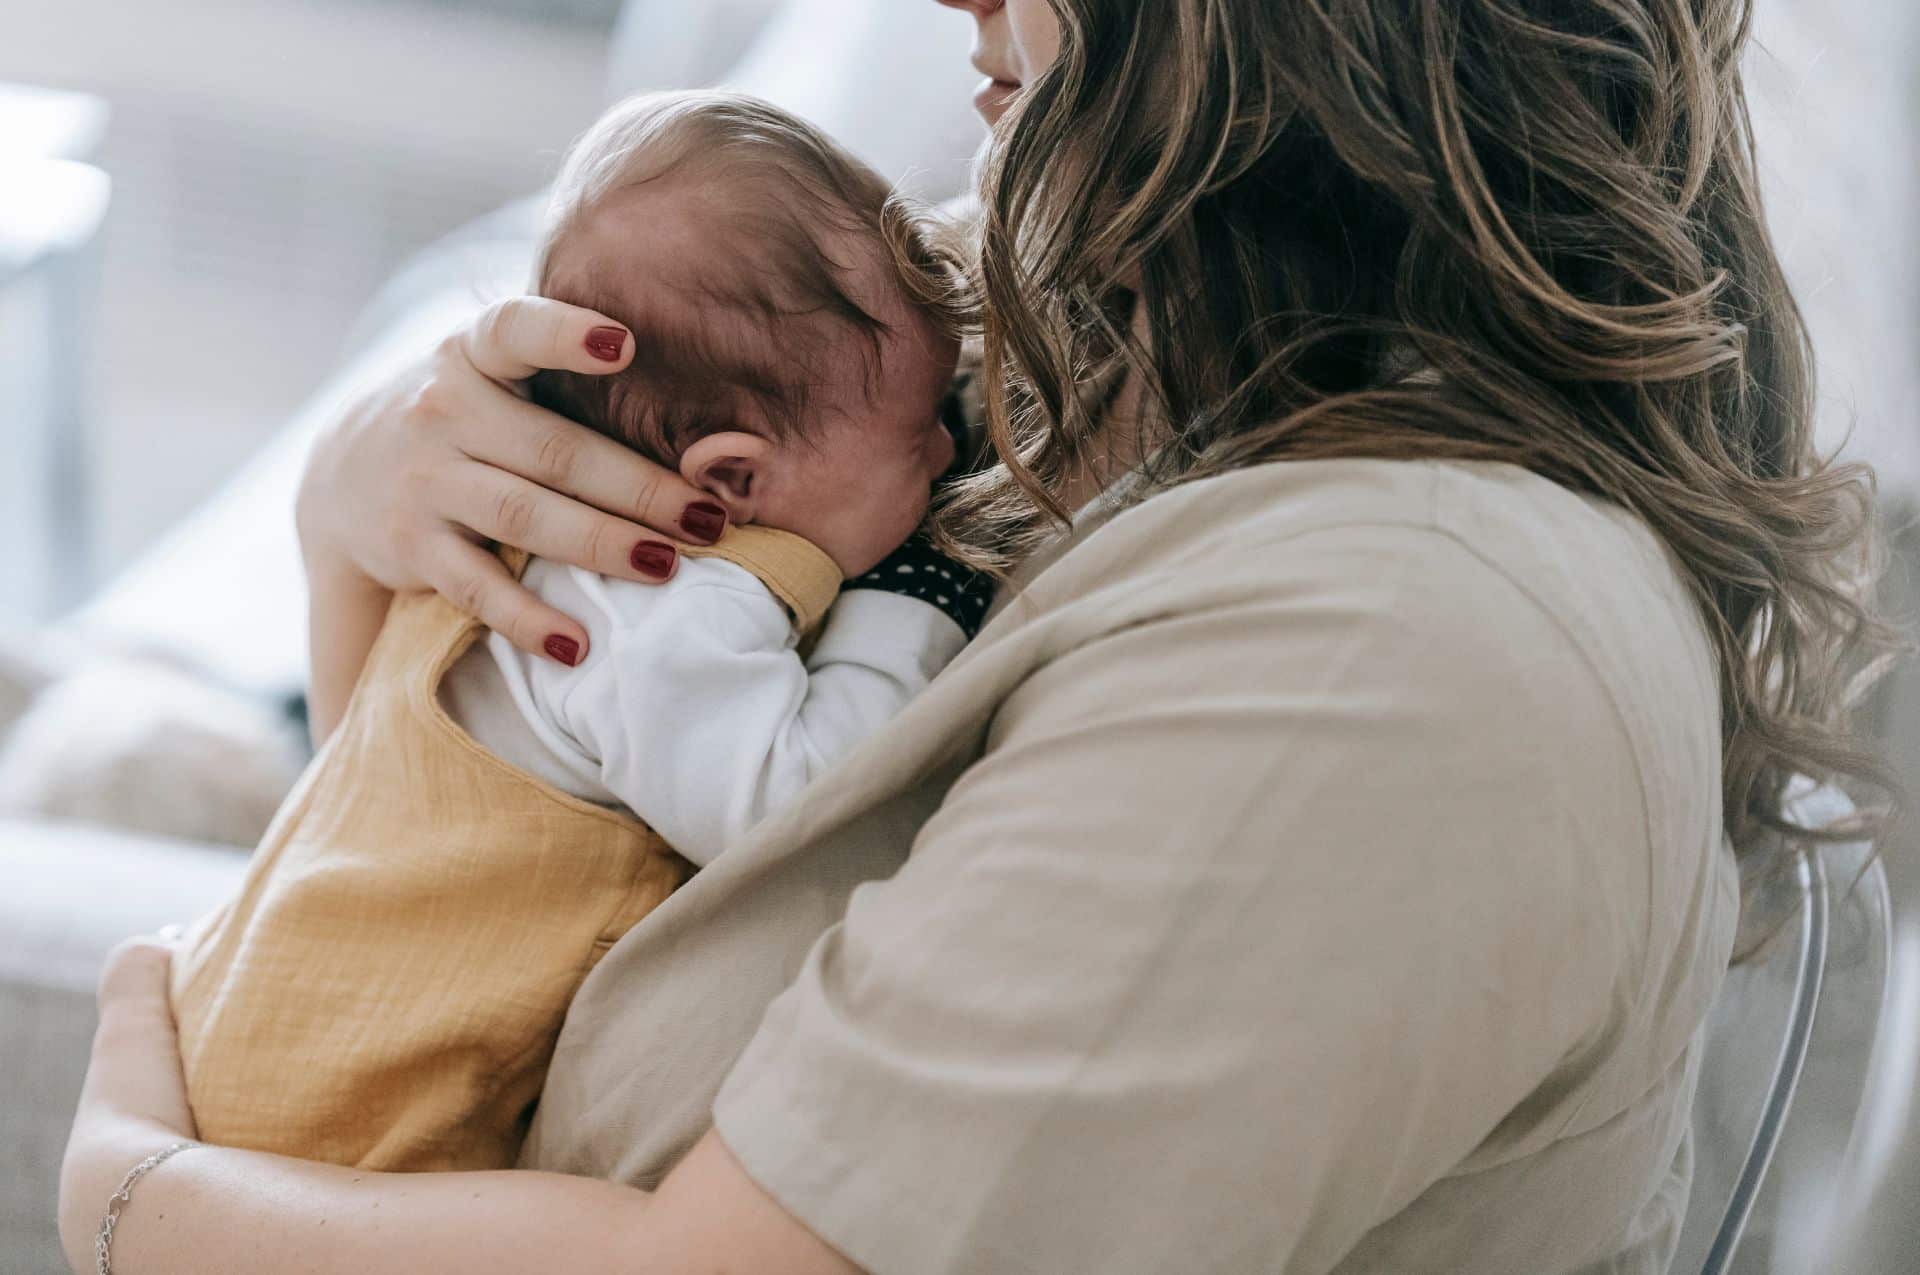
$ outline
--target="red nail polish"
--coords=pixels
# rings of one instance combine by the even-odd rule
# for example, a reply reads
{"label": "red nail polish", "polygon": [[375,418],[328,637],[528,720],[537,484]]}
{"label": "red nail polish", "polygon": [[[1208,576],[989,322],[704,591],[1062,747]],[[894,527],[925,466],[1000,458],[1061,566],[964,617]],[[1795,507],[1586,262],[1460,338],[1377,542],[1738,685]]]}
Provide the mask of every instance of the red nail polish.
{"label": "red nail polish", "polygon": [[677,554],[671,546],[656,542],[643,542],[635,546],[630,555],[630,563],[637,572],[664,580],[673,572]]}
{"label": "red nail polish", "polygon": [[601,326],[590,330],[585,339],[585,347],[593,357],[605,362],[617,362],[622,355],[627,334],[621,327]]}
{"label": "red nail polish", "polygon": [[727,513],[723,507],[708,502],[697,502],[687,506],[680,519],[680,525],[690,538],[704,542],[716,541],[726,529]]}
{"label": "red nail polish", "polygon": [[576,641],[563,635],[552,635],[545,641],[544,648],[550,656],[569,667],[576,667],[580,658],[580,647]]}

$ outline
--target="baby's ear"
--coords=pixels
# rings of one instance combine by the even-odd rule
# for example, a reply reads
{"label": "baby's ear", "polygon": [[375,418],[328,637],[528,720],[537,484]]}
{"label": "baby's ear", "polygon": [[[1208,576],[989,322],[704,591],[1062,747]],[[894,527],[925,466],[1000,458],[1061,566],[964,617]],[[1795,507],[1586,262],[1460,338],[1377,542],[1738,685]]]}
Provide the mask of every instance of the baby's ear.
{"label": "baby's ear", "polygon": [[729,431],[704,436],[687,448],[680,463],[681,474],[689,483],[710,493],[726,506],[732,523],[742,525],[754,522],[771,449],[769,441],[751,433]]}

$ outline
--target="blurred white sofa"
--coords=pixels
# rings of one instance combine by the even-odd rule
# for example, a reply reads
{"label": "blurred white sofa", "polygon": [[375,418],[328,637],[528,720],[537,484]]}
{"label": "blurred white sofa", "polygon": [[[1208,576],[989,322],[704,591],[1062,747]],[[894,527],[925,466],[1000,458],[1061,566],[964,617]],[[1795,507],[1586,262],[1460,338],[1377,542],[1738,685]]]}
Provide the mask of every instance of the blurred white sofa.
{"label": "blurred white sofa", "polygon": [[[304,595],[291,517],[295,483],[312,435],[356,385],[424,349],[489,297],[518,292],[527,276],[540,201],[530,197],[454,234],[399,273],[366,314],[351,358],[226,488],[72,618],[51,641],[65,651],[129,646],[156,651],[267,702],[295,694],[305,678]],[[92,984],[102,955],[119,938],[199,915],[231,892],[245,863],[238,849],[171,842],[52,820],[0,820],[0,1225],[0,1275],[45,1275],[62,1270],[53,1217],[58,1165],[93,1026]],[[958,191],[982,134],[969,106],[968,19],[919,0],[628,0],[609,54],[609,95],[720,82],[761,94],[816,120],[893,178],[931,199]]]}
{"label": "blurred white sofa", "polygon": [[[463,229],[401,271],[364,318],[352,357],[225,489],[73,617],[53,641],[65,650],[124,643],[162,650],[266,701],[297,690],[305,667],[304,596],[291,520],[293,488],[311,435],[353,388],[426,347],[488,296],[516,292],[524,280],[539,205],[530,199]],[[236,883],[245,859],[234,849],[164,841],[74,825],[0,820],[0,1237],[0,1275],[47,1275],[60,1269],[52,1214],[58,1162],[93,1027],[92,984],[102,954],[119,938],[190,917],[216,904]],[[968,105],[967,18],[918,0],[630,0],[609,54],[609,93],[723,82],[761,93],[814,118],[894,177],[932,198],[957,190],[981,134]],[[1881,723],[1904,759],[1920,758],[1920,680],[1908,674],[1882,696]],[[1897,899],[1920,897],[1920,856],[1910,838],[1887,851]],[[1909,535],[1895,592],[1912,607],[1920,597],[1920,535]]]}
{"label": "blurred white sofa", "polygon": [[[358,385],[411,357],[489,298],[518,292],[526,281],[541,202],[533,196],[457,232],[401,270],[361,321],[355,353],[240,475],[73,618],[77,636],[158,642],[248,688],[275,693],[299,685],[305,669],[304,600],[292,530],[292,491],[312,433]],[[701,0],[628,0],[610,59],[609,98],[644,89],[690,87],[715,81],[766,97],[819,123],[897,182],[932,200],[959,192],[983,132],[970,104],[969,19],[924,0]]]}

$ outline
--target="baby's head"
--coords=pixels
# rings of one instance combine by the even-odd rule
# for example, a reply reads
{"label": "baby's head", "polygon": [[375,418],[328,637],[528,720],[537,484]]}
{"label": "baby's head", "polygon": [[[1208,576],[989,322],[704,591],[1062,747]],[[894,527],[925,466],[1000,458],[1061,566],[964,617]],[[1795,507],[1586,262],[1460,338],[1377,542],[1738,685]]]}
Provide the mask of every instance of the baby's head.
{"label": "baby's head", "polygon": [[831,555],[848,576],[864,573],[908,537],[926,514],[932,483],[953,462],[953,442],[940,418],[958,349],[942,303],[951,279],[924,226],[893,199],[884,180],[806,123],[755,99],[718,92],[637,97],[616,107],[574,146],[559,179],[535,282],[540,294],[601,312],[630,328],[638,349],[629,368],[610,376],[544,372],[532,382],[535,400],[633,447],[715,495],[736,522],[768,525],[805,536]]}

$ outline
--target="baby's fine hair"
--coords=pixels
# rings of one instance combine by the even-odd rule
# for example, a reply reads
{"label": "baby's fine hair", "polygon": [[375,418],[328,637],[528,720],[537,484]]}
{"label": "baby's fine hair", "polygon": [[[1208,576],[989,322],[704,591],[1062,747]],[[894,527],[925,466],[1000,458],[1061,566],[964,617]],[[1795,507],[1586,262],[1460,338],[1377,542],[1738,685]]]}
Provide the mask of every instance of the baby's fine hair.
{"label": "baby's fine hair", "polygon": [[[845,279],[857,271],[888,281],[906,310],[924,315],[942,335],[959,335],[962,271],[932,219],[892,192],[884,180],[808,122],[758,99],[734,93],[703,91],[641,95],[620,103],[598,121],[569,151],[553,193],[533,283],[539,294],[598,311],[628,326],[638,347],[629,368],[609,376],[543,371],[531,382],[534,400],[672,467],[686,447],[707,433],[756,425],[779,438],[803,434],[820,367],[855,350],[865,363],[867,394],[872,393],[889,324],[849,294]],[[698,283],[639,280],[622,290],[618,262],[570,260],[564,246],[588,218],[622,193],[664,183],[690,183],[717,210],[710,224],[719,249],[694,265]],[[844,260],[849,242],[860,244],[866,260]],[[837,258],[824,237],[837,232]]]}

